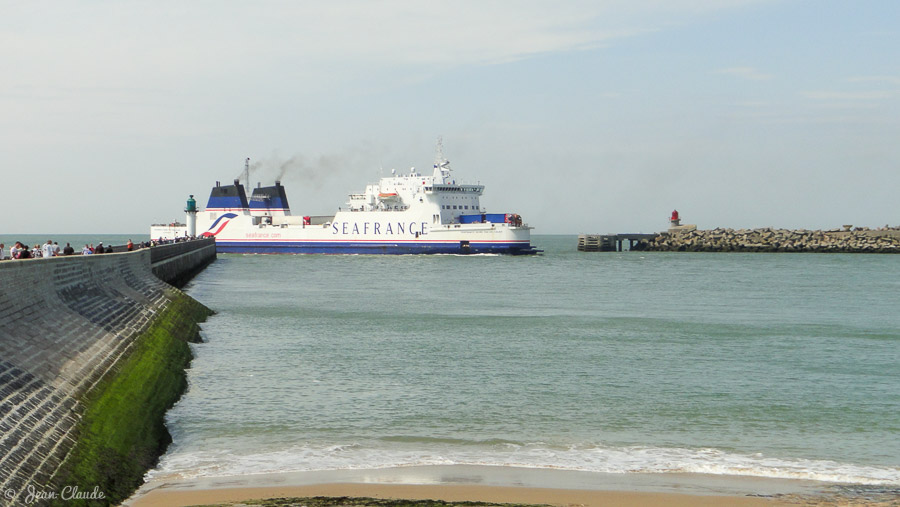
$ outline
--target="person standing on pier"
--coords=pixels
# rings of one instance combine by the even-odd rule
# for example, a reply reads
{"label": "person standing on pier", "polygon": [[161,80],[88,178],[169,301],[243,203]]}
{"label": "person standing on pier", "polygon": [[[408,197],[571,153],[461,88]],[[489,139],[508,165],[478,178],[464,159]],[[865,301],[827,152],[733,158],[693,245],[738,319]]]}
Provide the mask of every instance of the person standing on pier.
{"label": "person standing on pier", "polygon": [[45,244],[41,246],[41,252],[43,258],[49,258],[54,256],[53,245],[51,240],[47,240]]}

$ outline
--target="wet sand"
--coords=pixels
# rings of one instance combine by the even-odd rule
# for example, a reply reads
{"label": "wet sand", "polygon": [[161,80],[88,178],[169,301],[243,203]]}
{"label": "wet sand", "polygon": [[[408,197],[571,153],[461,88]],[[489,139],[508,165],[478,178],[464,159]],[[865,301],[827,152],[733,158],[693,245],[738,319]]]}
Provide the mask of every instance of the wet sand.
{"label": "wet sand", "polygon": [[790,498],[822,495],[822,483],[808,481],[694,474],[615,474],[525,468],[453,465],[439,466],[405,467],[371,470],[349,470],[298,472],[192,479],[162,479],[149,482],[127,503],[136,507],[186,505],[235,502],[242,500],[289,497],[340,496],[404,499],[431,499],[451,501],[480,501],[500,503],[533,503],[594,506],[611,505],[630,507],[663,505],[680,506],[762,506],[787,505]]}

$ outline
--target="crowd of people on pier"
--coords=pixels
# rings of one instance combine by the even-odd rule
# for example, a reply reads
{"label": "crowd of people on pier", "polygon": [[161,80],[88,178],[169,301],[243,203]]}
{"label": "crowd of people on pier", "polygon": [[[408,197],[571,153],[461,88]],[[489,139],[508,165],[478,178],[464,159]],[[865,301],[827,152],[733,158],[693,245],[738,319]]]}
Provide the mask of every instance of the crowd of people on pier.
{"label": "crowd of people on pier", "polygon": [[149,246],[155,246],[165,244],[169,244],[178,243],[200,239],[207,239],[204,237],[190,236],[186,235],[184,236],[177,236],[173,239],[160,237],[156,240],[150,239]]}
{"label": "crowd of people on pier", "polygon": [[168,244],[196,239],[192,237],[182,237],[184,238],[168,239],[160,238],[156,240],[144,241],[135,244],[130,238],[123,247],[118,246],[114,249],[112,245],[105,245],[100,241],[96,246],[92,243],[86,244],[78,251],[68,242],[62,249],[57,242],[50,240],[43,244],[36,244],[32,247],[18,240],[7,249],[6,244],[0,243],[0,261],[9,260],[39,258],[47,258],[60,256],[105,254],[110,253],[136,250],[142,248],[147,248],[162,244]]}
{"label": "crowd of people on pier", "polygon": [[[31,247],[17,240],[8,250],[4,244],[0,242],[0,260],[9,260],[37,258],[46,258],[62,256],[67,256],[79,254],[84,255],[89,255],[109,253],[113,253],[113,247],[109,245],[104,246],[100,241],[96,246],[92,243],[83,245],[85,246],[78,252],[69,242],[62,249],[57,241],[48,240],[45,244],[37,244]],[[143,246],[149,246],[149,243],[134,244],[130,239],[126,245],[127,252]]]}

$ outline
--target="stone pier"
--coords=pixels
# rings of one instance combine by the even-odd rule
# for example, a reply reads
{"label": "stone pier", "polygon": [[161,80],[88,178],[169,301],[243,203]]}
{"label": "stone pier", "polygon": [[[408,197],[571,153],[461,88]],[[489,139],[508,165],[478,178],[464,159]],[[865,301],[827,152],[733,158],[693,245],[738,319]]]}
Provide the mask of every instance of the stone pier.
{"label": "stone pier", "polygon": [[[85,256],[73,256],[0,262],[0,403],[0,491],[3,500],[15,504],[23,502],[29,489],[51,493],[63,486],[58,481],[71,450],[89,430],[79,427],[86,408],[100,385],[117,375],[120,366],[141,343],[143,334],[168,310],[167,318],[179,323],[171,329],[182,340],[197,339],[195,313],[209,314],[207,309],[153,274],[158,269],[168,280],[179,281],[215,258],[214,240],[160,246],[133,252]],[[191,309],[171,312],[174,307]]]}
{"label": "stone pier", "polygon": [[732,229],[718,228],[710,230],[671,230],[666,233],[661,233],[649,240],[641,241],[633,247],[634,250],[655,251],[730,252],[807,252],[830,253],[900,253],[900,228],[886,228],[878,229],[858,228],[850,230],[797,230],[766,228],[752,229]]}

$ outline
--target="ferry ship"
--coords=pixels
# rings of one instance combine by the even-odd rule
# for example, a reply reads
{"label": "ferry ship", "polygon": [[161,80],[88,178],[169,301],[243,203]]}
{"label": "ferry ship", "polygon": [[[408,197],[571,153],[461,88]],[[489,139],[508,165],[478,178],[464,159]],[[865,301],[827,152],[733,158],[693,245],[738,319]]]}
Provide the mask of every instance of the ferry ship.
{"label": "ferry ship", "polygon": [[[442,144],[439,139],[432,175],[420,174],[413,169],[407,174],[392,173],[375,184],[367,185],[364,192],[350,194],[348,203],[331,216],[292,215],[284,186],[277,180],[273,186],[256,186],[248,201],[244,186],[238,178],[230,185],[217,184],[212,189],[206,208],[200,212],[192,195],[186,207],[186,224],[164,224],[151,226],[151,239],[171,239],[187,236],[215,236],[218,253],[296,254],[315,253],[338,254],[534,254],[540,252],[530,244],[530,227],[516,213],[488,213],[480,202],[484,185],[457,183],[451,176],[450,162],[443,156]],[[245,183],[249,178],[249,159],[244,170]]]}

